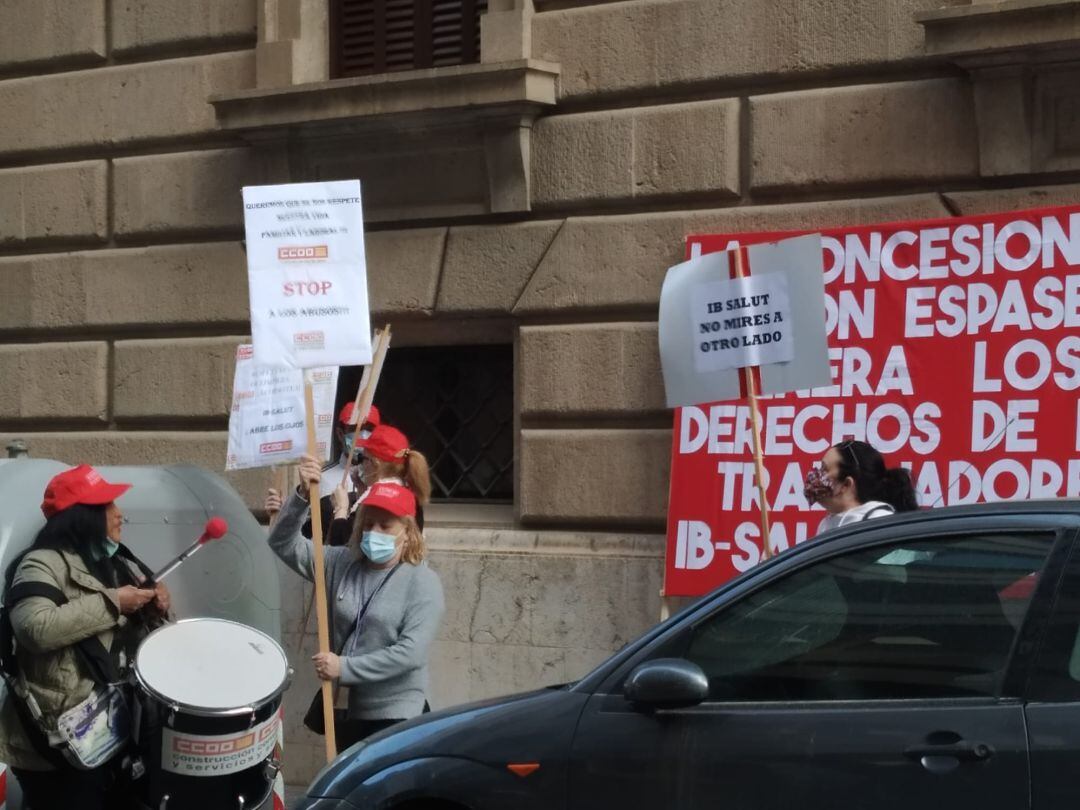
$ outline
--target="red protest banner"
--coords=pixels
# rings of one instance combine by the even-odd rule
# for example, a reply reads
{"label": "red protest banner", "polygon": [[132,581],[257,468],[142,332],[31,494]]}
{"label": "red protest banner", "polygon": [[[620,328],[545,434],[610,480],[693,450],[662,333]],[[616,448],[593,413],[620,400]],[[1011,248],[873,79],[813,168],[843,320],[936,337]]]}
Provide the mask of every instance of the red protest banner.
{"label": "red protest banner", "polygon": [[[890,464],[910,468],[922,506],[929,507],[993,500],[1080,496],[1080,206],[822,231],[826,290],[821,316],[826,319],[833,386],[760,399],[768,498],[771,511],[770,547],[778,552],[813,537],[824,514],[819,505],[810,510],[803,495],[804,476],[831,445],[852,437],[873,444]],[[759,497],[755,485],[750,408],[743,400],[677,409],[675,413],[664,591],[667,596],[697,596],[758,563],[762,547]],[[796,232],[690,236],[688,255],[796,236]]]}

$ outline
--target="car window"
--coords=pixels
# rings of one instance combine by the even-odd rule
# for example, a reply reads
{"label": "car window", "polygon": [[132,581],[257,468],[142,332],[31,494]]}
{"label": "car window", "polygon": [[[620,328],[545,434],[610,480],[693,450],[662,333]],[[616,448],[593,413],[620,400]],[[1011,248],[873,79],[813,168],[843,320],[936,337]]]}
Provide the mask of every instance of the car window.
{"label": "car window", "polygon": [[1031,700],[1050,701],[1080,701],[1080,545],[1074,549],[1057,595],[1049,625],[1038,656],[1028,696]]}
{"label": "car window", "polygon": [[1010,534],[927,540],[860,551],[831,558],[765,586],[695,626],[685,655],[708,674],[711,699],[736,701],[889,699],[997,695],[1015,636],[1052,543],[1052,536],[1019,536]]}

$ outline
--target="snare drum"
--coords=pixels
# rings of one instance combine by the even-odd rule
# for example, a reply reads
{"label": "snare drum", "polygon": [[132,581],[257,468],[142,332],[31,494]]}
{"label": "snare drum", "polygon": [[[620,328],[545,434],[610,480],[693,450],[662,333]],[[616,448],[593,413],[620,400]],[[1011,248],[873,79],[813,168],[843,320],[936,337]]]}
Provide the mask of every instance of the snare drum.
{"label": "snare drum", "polygon": [[155,630],[138,647],[134,669],[138,683],[151,700],[161,721],[149,723],[141,737],[151,740],[145,751],[147,771],[144,777],[143,802],[152,810],[258,808],[268,797],[278,765],[275,751],[281,719],[281,697],[288,685],[290,673],[284,651],[271,637],[250,627],[227,620],[202,618],[181,621]]}

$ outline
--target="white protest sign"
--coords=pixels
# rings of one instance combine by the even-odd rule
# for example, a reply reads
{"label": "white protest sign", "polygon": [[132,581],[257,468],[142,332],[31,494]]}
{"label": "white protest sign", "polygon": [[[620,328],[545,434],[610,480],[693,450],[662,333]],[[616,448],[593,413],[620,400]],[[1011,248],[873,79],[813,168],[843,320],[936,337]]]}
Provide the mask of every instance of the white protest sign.
{"label": "white protest sign", "polygon": [[304,370],[280,366],[261,364],[254,359],[252,345],[244,344],[238,347],[230,418],[226,470],[233,470],[266,466],[298,460],[307,451],[304,392],[304,378],[305,372],[313,383],[318,451],[324,460],[328,457],[332,436],[338,367]]}
{"label": "white protest sign", "polygon": [[690,301],[690,326],[695,345],[694,362],[698,373],[792,360],[795,354],[786,276],[780,273],[699,284]]}
{"label": "white protest sign", "polygon": [[661,294],[659,317],[659,344],[668,406],[677,407],[739,398],[741,393],[739,368],[759,367],[763,393],[770,394],[827,385],[831,382],[825,326],[824,276],[820,235],[811,235],[747,248],[749,276],[736,278],[732,251],[708,253],[668,269]]}
{"label": "white protest sign", "polygon": [[243,191],[252,337],[256,357],[261,364],[299,368],[370,364],[372,357],[370,334],[362,211],[359,181],[345,181],[245,187]]}

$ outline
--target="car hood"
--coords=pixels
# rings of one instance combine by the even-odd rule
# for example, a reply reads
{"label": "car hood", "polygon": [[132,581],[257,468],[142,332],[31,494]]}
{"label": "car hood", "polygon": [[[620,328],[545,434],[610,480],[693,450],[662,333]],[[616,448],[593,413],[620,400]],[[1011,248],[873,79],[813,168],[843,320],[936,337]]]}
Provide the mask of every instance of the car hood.
{"label": "car hood", "polygon": [[552,764],[565,760],[577,721],[588,697],[563,686],[472,703],[422,715],[391,727],[344,751],[318,775],[308,790],[308,797],[343,798],[372,776],[387,768],[412,760],[435,757],[460,758],[500,768],[511,762],[545,761]]}

